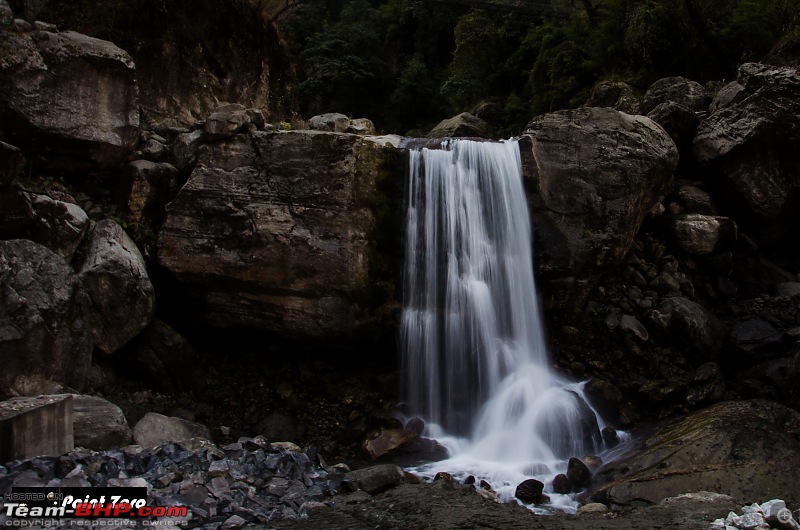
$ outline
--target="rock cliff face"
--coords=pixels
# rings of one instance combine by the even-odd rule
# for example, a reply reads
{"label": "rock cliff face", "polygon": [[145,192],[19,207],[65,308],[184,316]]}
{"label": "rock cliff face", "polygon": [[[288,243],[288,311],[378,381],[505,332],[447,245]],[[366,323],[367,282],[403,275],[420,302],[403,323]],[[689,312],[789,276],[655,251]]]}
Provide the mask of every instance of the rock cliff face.
{"label": "rock cliff face", "polygon": [[800,148],[800,128],[796,119],[800,114],[800,71],[796,68],[783,68],[760,64],[749,63],[741,66],[737,80],[722,91],[712,106],[714,112],[700,124],[694,142],[694,154],[709,174],[709,179],[716,186],[725,209],[735,212],[740,225],[765,243],[772,245],[795,240],[800,200],[800,163],[796,154]]}
{"label": "rock cliff face", "polygon": [[[260,10],[263,3],[237,0],[221,3],[214,0],[139,2],[134,3],[115,0],[105,1],[101,10],[93,0],[79,0],[64,2],[43,0],[36,2],[36,9],[27,9],[29,16],[95,37],[110,40],[130,53],[137,65],[137,75],[141,92],[141,103],[144,121],[153,123],[164,122],[185,126],[205,117],[222,102],[235,102],[267,111],[271,119],[288,118],[295,109],[294,76],[292,64],[276,29],[266,21],[269,15]],[[32,4],[18,0],[11,4]]]}
{"label": "rock cliff face", "polygon": [[529,124],[520,145],[524,177],[530,190],[531,211],[535,229],[535,247],[545,306],[555,308],[580,308],[593,281],[623,259],[645,216],[667,190],[678,159],[677,148],[664,130],[648,118],[628,115],[608,108],[583,108],[573,111],[563,111],[540,116]]}
{"label": "rock cliff face", "polygon": [[201,147],[198,162],[188,182],[167,208],[167,217],[159,240],[159,262],[186,288],[188,308],[199,320],[221,327],[262,329],[296,337],[321,338],[346,335],[388,316],[394,300],[392,274],[377,254],[381,238],[399,241],[401,226],[391,226],[399,204],[399,196],[391,207],[385,190],[402,189],[403,161],[400,153],[392,146],[382,146],[368,137],[337,133],[306,131],[240,134],[222,142]]}

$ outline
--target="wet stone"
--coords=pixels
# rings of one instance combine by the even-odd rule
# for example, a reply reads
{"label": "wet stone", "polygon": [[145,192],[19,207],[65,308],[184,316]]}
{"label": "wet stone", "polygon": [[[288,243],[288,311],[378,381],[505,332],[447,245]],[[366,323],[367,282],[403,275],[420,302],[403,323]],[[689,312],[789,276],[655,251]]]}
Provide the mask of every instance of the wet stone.
{"label": "wet stone", "polygon": [[572,485],[568,477],[564,474],[559,474],[554,477],[552,487],[555,493],[563,494],[567,494],[572,492]]}
{"label": "wet stone", "polygon": [[544,487],[543,483],[535,479],[527,479],[518,485],[515,491],[515,497],[525,503],[537,503],[542,501],[542,492]]}

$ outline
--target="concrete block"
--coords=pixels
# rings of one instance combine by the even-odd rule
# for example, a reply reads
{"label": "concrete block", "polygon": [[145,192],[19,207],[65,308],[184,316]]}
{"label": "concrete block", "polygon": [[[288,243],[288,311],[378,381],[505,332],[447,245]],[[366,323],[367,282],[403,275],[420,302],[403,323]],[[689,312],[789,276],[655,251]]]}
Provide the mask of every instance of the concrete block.
{"label": "concrete block", "polygon": [[46,455],[61,455],[74,449],[73,426],[73,409],[72,396],[65,394],[44,396],[14,398],[0,403],[0,462]]}

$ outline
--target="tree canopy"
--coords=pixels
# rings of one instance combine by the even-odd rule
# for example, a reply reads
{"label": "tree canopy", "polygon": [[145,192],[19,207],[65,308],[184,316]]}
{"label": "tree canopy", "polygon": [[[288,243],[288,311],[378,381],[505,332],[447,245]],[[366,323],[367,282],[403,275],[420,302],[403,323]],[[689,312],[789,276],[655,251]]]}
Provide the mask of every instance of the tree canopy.
{"label": "tree canopy", "polygon": [[418,134],[445,117],[476,108],[493,109],[492,118],[500,135],[516,134],[530,117],[540,113],[584,104],[594,83],[606,79],[625,81],[642,91],[658,77],[682,75],[701,82],[730,80],[740,63],[753,60],[795,65],[800,58],[800,0],[468,0],[301,0],[279,24],[296,57],[303,115],[334,111],[373,119],[381,130]]}

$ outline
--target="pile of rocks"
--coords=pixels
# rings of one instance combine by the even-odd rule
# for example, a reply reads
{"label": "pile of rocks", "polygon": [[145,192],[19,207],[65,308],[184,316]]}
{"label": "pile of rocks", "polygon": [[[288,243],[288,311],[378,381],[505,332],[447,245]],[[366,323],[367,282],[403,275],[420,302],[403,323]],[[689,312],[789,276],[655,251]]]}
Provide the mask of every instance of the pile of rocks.
{"label": "pile of rocks", "polygon": [[[0,493],[5,493],[15,486],[86,487],[147,487],[149,503],[161,506],[189,506],[189,514],[182,527],[215,530],[219,528],[232,529],[248,524],[298,518],[312,510],[334,505],[333,496],[339,493],[361,490],[371,496],[405,482],[407,476],[398,466],[382,465],[351,472],[344,463],[329,467],[314,449],[301,450],[291,443],[267,443],[263,437],[245,438],[220,448],[202,439],[193,439],[183,445],[170,443],[150,449],[133,446],[100,452],[79,449],[58,457],[41,457],[13,461],[0,468]],[[4,516],[0,515],[0,524],[4,523]]]}
{"label": "pile of rocks", "polygon": [[759,505],[757,502],[742,508],[742,516],[731,511],[726,518],[719,518],[712,522],[708,530],[767,530],[771,529],[786,530],[800,530],[800,524],[796,521],[800,516],[800,509],[793,514],[787,507],[783,500],[774,499]]}

